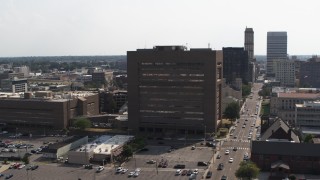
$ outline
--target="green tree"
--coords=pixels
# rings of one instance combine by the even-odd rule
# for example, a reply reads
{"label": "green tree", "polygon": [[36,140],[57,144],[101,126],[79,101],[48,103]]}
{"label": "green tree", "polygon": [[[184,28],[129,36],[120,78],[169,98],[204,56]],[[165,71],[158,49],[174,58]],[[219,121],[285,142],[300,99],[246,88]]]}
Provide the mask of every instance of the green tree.
{"label": "green tree", "polygon": [[304,139],[304,142],[307,143],[311,143],[313,138],[314,138],[314,135],[310,134],[307,134]]}
{"label": "green tree", "polygon": [[127,158],[132,156],[133,155],[133,151],[131,146],[128,145],[124,145],[123,148],[122,155],[126,157]]}
{"label": "green tree", "polygon": [[232,119],[230,120],[235,120],[236,118],[240,118],[240,107],[238,102],[233,102],[229,104],[228,105],[225,110],[223,114],[225,118]]}
{"label": "green tree", "polygon": [[296,176],[292,174],[291,175],[290,174],[288,178],[291,180],[296,180]]}
{"label": "green tree", "polygon": [[22,161],[26,164],[29,164],[29,157],[26,153],[23,158],[22,157]]}
{"label": "green tree", "polygon": [[244,97],[248,97],[246,96],[250,95],[251,91],[251,87],[252,86],[248,85],[243,84],[242,87],[242,96]]}
{"label": "green tree", "polygon": [[240,163],[240,165],[239,169],[236,170],[235,175],[238,178],[244,179],[248,179],[250,180],[254,178],[257,178],[259,174],[260,170],[253,162],[250,161],[246,162],[244,161]]}
{"label": "green tree", "polygon": [[82,130],[87,129],[85,128],[90,128],[91,126],[91,121],[88,119],[84,117],[78,117],[80,118],[76,118],[73,124],[74,126]]}

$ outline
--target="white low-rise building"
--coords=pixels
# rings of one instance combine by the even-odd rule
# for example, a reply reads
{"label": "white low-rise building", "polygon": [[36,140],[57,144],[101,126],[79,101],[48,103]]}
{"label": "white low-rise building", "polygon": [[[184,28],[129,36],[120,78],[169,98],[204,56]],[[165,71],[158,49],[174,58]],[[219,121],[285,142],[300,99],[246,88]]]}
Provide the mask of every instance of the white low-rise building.
{"label": "white low-rise building", "polygon": [[82,146],[74,151],[70,151],[68,155],[69,160],[68,158],[69,163],[78,164],[87,164],[91,161],[101,162],[103,163],[112,161],[113,157],[117,156],[121,154],[123,145],[124,145],[130,141],[133,140],[134,136],[120,135],[111,136],[107,135],[104,135],[89,143]]}

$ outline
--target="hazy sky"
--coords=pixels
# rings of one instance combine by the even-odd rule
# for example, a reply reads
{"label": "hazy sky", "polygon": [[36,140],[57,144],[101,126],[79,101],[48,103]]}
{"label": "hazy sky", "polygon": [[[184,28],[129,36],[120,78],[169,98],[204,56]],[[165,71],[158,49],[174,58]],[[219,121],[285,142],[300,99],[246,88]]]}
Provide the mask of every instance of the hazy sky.
{"label": "hazy sky", "polygon": [[305,1],[299,0],[0,0],[0,56],[48,56],[71,55],[125,55],[127,50],[134,50],[138,48],[151,48],[155,45],[186,45],[190,48],[206,48],[209,42],[213,49],[219,50],[223,47],[243,47],[245,26],[253,27],[255,34],[255,54],[263,56],[266,52],[266,39],[267,31],[288,31],[288,51],[289,55],[319,54],[320,31],[319,16],[320,0],[309,0]]}

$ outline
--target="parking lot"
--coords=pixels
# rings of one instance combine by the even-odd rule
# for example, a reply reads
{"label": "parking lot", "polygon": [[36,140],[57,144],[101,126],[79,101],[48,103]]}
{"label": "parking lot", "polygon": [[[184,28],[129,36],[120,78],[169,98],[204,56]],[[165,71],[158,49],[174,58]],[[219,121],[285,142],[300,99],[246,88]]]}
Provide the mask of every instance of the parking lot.
{"label": "parking lot", "polygon": [[[145,147],[145,150],[137,153],[127,162],[122,165],[129,170],[125,174],[120,174],[115,173],[115,167],[109,164],[105,166],[105,169],[99,173],[96,173],[96,168],[100,165],[94,165],[92,170],[85,169],[82,165],[76,165],[60,163],[53,163],[52,160],[43,158],[41,153],[33,153],[30,157],[30,164],[34,164],[39,165],[39,168],[34,170],[27,170],[28,165],[21,168],[8,169],[8,167],[15,163],[10,161],[8,165],[2,165],[0,172],[5,175],[12,174],[14,176],[10,179],[16,180],[26,179],[41,180],[46,179],[50,180],[81,179],[81,180],[104,179],[107,177],[111,179],[128,179],[128,173],[133,171],[137,168],[141,168],[141,173],[134,179],[187,179],[191,176],[183,175],[175,175],[176,171],[173,167],[178,164],[184,164],[186,170],[193,169],[199,169],[199,173],[195,179],[201,179],[207,167],[205,166],[198,166],[198,162],[209,162],[213,155],[214,150],[210,147],[200,146],[195,147],[192,151],[192,145],[185,147],[181,147],[181,146],[173,148],[168,141],[164,141],[166,145],[149,145]],[[19,155],[23,156],[24,153],[32,151],[44,146],[51,142],[55,142],[63,140],[66,137],[57,137],[53,136],[41,137],[27,137],[11,138],[7,136],[5,137],[1,137],[1,139],[6,145],[5,147],[1,147],[1,149],[16,149],[16,152],[1,152],[0,156],[9,155]],[[167,166],[165,168],[157,166],[161,160],[167,162]],[[154,160],[154,163],[146,163],[150,160]],[[30,145],[27,149],[24,145]],[[22,145],[20,149],[19,144]]]}

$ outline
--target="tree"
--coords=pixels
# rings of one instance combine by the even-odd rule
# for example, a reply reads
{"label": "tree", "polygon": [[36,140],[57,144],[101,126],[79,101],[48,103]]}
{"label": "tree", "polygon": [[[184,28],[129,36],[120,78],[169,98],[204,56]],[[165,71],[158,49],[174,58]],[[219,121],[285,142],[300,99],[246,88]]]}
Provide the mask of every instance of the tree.
{"label": "tree", "polygon": [[311,143],[313,138],[314,138],[314,135],[310,134],[307,134],[304,139],[304,142],[307,143]]}
{"label": "tree", "polygon": [[123,148],[122,155],[126,157],[131,157],[133,155],[133,151],[131,146],[127,145],[124,145]]}
{"label": "tree", "polygon": [[291,175],[290,174],[288,178],[291,180],[296,180],[296,176],[292,174]]}
{"label": "tree", "polygon": [[29,164],[29,157],[26,153],[23,158],[22,157],[22,161],[26,164]]}
{"label": "tree", "polygon": [[229,104],[228,105],[225,110],[223,114],[224,114],[225,118],[232,119],[230,120],[235,120],[236,118],[240,118],[240,107],[238,103],[239,102],[233,102]]}
{"label": "tree", "polygon": [[91,126],[91,121],[84,117],[79,117],[78,119],[77,117],[73,124],[74,126],[82,130],[87,129],[85,128],[90,128]]}
{"label": "tree", "polygon": [[242,96],[245,97],[249,95],[250,95],[251,91],[251,87],[252,86],[243,84],[242,87]]}
{"label": "tree", "polygon": [[240,163],[240,166],[235,173],[235,176],[238,178],[242,178],[251,180],[253,178],[257,178],[259,174],[260,170],[253,162],[250,161],[246,162],[244,161]]}

